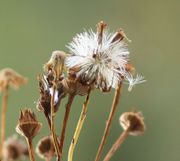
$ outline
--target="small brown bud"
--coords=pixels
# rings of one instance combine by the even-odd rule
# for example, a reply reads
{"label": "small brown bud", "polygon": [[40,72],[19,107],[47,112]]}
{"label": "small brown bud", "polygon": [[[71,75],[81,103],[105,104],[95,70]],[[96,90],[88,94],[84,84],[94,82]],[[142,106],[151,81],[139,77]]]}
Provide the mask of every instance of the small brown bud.
{"label": "small brown bud", "polygon": [[2,69],[0,72],[0,92],[4,89],[8,87],[9,86],[15,89],[18,89],[20,85],[25,84],[27,82],[27,78],[24,77],[12,69],[10,68],[4,68],[6,69]]}
{"label": "small brown bud", "polygon": [[141,113],[142,112],[127,112],[123,113],[120,117],[119,122],[120,120],[120,125],[122,126],[124,130],[128,130],[127,129],[129,130],[129,134],[135,136],[143,134],[145,130],[145,126],[144,119]]}
{"label": "small brown bud", "polygon": [[28,155],[28,148],[27,146],[22,140],[18,139],[16,135],[13,136],[8,138],[5,142],[3,148],[3,161],[10,161],[19,160],[23,158],[23,157],[27,157]]}
{"label": "small brown bud", "polygon": [[42,138],[38,143],[36,149],[36,151],[39,157],[43,159],[51,160],[55,155],[55,150],[53,141],[51,136],[46,136]]}
{"label": "small brown bud", "polygon": [[17,133],[18,133],[27,138],[32,140],[39,132],[41,128],[42,124],[39,122],[38,121],[35,115],[31,110],[32,109],[25,109],[20,112],[20,118],[19,116],[18,126],[17,124],[16,129]]}

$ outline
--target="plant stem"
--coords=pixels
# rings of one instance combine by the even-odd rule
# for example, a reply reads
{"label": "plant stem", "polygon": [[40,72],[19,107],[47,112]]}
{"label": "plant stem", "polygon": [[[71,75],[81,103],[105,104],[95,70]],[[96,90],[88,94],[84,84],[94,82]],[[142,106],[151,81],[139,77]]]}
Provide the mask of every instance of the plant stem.
{"label": "plant stem", "polygon": [[69,116],[72,103],[74,99],[75,95],[76,94],[69,94],[68,101],[65,108],[66,111],[65,112],[63,123],[63,125],[60,138],[60,152],[62,155],[63,149],[63,148],[65,137],[66,129]]}
{"label": "plant stem", "polygon": [[28,146],[28,148],[30,159],[31,161],[35,161],[35,157],[33,148],[32,139],[26,138]]}
{"label": "plant stem", "polygon": [[54,108],[54,104],[55,90],[55,85],[53,85],[53,95],[51,97],[51,132],[53,139],[53,141],[56,153],[57,153],[57,157],[58,161],[61,161],[61,154],[59,148],[59,143],[57,137],[55,133],[55,123],[54,119],[55,115],[54,110],[55,112]]}
{"label": "plant stem", "polygon": [[0,159],[2,159],[2,151],[5,138],[5,133],[6,119],[7,104],[8,100],[8,85],[3,91],[2,101],[2,105],[1,120],[1,135],[0,150]]}
{"label": "plant stem", "polygon": [[71,144],[69,148],[68,157],[68,161],[72,161],[73,157],[74,150],[78,140],[80,133],[86,117],[88,106],[90,95],[90,93],[91,89],[90,91],[89,89],[88,94],[84,103],[83,106],[79,119],[77,124],[76,129],[74,133],[73,140],[72,138]]}
{"label": "plant stem", "polygon": [[114,154],[117,150],[122,144],[125,140],[127,137],[129,133],[129,130],[128,129],[122,132],[122,133],[116,141],[112,146],[108,153],[106,155],[103,161],[109,161]]}
{"label": "plant stem", "polygon": [[108,134],[109,134],[111,123],[112,125],[112,120],[114,116],[115,112],[117,108],[118,102],[119,104],[121,90],[122,84],[122,80],[117,87],[116,91],[115,92],[114,98],[112,104],[111,111],[110,111],[108,119],[106,125],[102,139],[98,149],[98,151],[96,156],[95,161],[99,161],[100,157],[101,157],[102,151],[106,142]]}

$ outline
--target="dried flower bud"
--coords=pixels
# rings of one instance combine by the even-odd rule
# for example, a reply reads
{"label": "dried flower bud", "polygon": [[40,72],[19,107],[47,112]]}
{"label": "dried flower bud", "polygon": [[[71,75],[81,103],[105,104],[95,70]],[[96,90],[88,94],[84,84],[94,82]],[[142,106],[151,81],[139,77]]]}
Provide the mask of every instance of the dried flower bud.
{"label": "dried flower bud", "polygon": [[[37,109],[40,111],[44,112],[46,116],[50,116],[51,108],[51,103],[52,89],[51,85],[50,85],[46,76],[40,76],[38,77],[39,85],[40,96],[37,103]],[[58,110],[58,108],[60,104],[61,99],[65,96],[66,93],[63,90],[62,84],[61,81],[58,81],[57,88],[55,94],[54,105],[55,111],[53,112],[57,112]]]}
{"label": "dried flower bud", "polygon": [[37,153],[40,158],[50,160],[55,156],[55,150],[52,138],[51,136],[46,136],[44,137],[38,142],[36,150]]}
{"label": "dried flower bud", "polygon": [[23,157],[27,157],[28,155],[28,148],[27,146],[22,140],[18,139],[16,135],[12,135],[14,136],[8,138],[5,142],[3,148],[3,154],[2,152],[3,157],[3,161],[10,161],[19,160],[23,158]]}
{"label": "dried flower bud", "polygon": [[16,131],[23,136],[29,139],[33,139],[39,132],[41,128],[42,124],[39,122],[38,121],[35,115],[31,110],[32,109],[25,109],[20,112],[20,115],[17,127],[16,126]]}
{"label": "dried flower bud", "polygon": [[27,78],[26,78],[22,76],[12,69],[10,68],[4,68],[6,69],[2,69],[0,72],[0,92],[4,89],[8,87],[9,86],[10,86],[15,89],[18,89],[20,85],[25,84],[27,82]]}
{"label": "dried flower bud", "polygon": [[145,129],[144,119],[141,113],[142,112],[127,112],[123,113],[120,117],[119,122],[120,120],[120,125],[122,126],[124,130],[128,130],[127,129],[129,130],[129,134],[135,136],[140,135],[144,133]]}
{"label": "dried flower bud", "polygon": [[49,73],[49,71],[51,71],[55,74],[54,76],[59,79],[61,77],[64,66],[64,62],[66,57],[66,53],[62,51],[53,51],[52,55],[50,59],[44,66],[44,68],[45,72]]}

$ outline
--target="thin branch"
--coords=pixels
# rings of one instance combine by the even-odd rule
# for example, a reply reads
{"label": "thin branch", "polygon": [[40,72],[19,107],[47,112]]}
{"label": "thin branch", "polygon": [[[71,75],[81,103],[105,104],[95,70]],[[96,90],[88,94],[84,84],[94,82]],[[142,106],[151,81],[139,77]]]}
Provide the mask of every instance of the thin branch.
{"label": "thin branch", "polygon": [[54,104],[55,91],[55,87],[53,84],[53,95],[51,97],[51,132],[53,139],[54,146],[57,154],[57,157],[58,161],[61,161],[61,155],[59,147],[59,143],[55,132],[55,123],[54,119],[55,115]]}
{"label": "thin branch", "polygon": [[116,141],[112,146],[111,148],[105,157],[103,161],[109,161],[114,154],[117,150],[118,149],[118,147],[119,149],[122,144],[126,139],[129,133],[129,130],[128,129],[122,132],[122,133]]}
{"label": "thin branch", "polygon": [[72,103],[74,99],[75,95],[76,94],[69,94],[68,100],[65,108],[66,111],[65,112],[63,123],[63,125],[60,138],[60,151],[61,155],[63,151],[63,148],[65,137],[66,130],[67,124],[69,117],[70,112]]}
{"label": "thin branch", "polygon": [[7,102],[8,104],[8,85],[3,91],[2,101],[2,105],[1,120],[1,135],[0,150],[0,160],[2,157],[2,151],[5,138],[5,134],[6,120]]}
{"label": "thin branch", "polygon": [[72,161],[73,157],[74,150],[76,146],[80,133],[86,117],[87,113],[88,105],[90,97],[90,94],[91,88],[88,92],[88,94],[84,103],[83,106],[79,119],[78,124],[77,123],[76,129],[74,133],[73,140],[72,138],[71,144],[69,148],[68,157],[68,161]]}
{"label": "thin branch", "polygon": [[99,161],[100,158],[104,147],[107,139],[107,137],[109,133],[111,124],[112,124],[112,121],[115,114],[115,112],[117,108],[120,98],[121,89],[122,85],[122,80],[117,87],[116,91],[115,92],[114,98],[112,104],[111,111],[110,111],[108,119],[106,125],[102,139],[99,147],[98,150],[95,160],[95,161]]}
{"label": "thin branch", "polygon": [[28,148],[30,159],[31,161],[35,161],[35,156],[32,142],[32,139],[30,139],[26,138],[28,146]]}

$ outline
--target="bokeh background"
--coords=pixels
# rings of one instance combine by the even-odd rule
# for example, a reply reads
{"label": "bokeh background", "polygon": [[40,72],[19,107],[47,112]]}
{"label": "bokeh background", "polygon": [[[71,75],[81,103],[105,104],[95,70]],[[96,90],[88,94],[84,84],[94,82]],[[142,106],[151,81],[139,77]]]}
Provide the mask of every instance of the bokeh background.
{"label": "bokeh background", "polygon": [[[105,21],[113,31],[121,27],[132,41],[129,45],[129,49],[131,53],[131,59],[136,68],[137,72],[142,73],[148,81],[146,83],[136,86],[132,92],[127,92],[127,85],[124,86],[120,104],[115,117],[113,123],[103,156],[122,131],[118,121],[119,115],[123,112],[137,109],[142,111],[144,115],[147,128],[145,135],[138,137],[129,137],[112,159],[114,161],[180,161],[180,95],[180,52],[179,38],[180,34],[180,0],[154,0],[148,1],[138,0],[134,1],[126,0],[55,0],[51,1],[45,0],[31,1],[23,0],[13,1],[7,0],[5,1],[0,1],[0,69],[7,67],[13,68],[30,79],[28,84],[17,91],[11,90],[8,107],[7,126],[7,136],[14,134],[20,108],[29,107],[33,108],[36,112],[41,122],[43,122],[43,128],[40,134],[34,141],[34,146],[42,136],[49,134],[48,128],[42,113],[37,112],[35,108],[38,97],[38,92],[36,76],[41,73],[43,64],[47,62],[53,50],[63,50],[69,52],[65,46],[72,38],[76,33],[82,32],[84,28],[91,28],[95,29],[95,25],[101,20]],[[87,117],[75,152],[74,161],[93,161],[103,132],[113,96],[114,90],[107,94],[103,94],[98,91],[93,92]],[[80,112],[84,98],[77,96],[73,105],[67,131],[63,160],[65,161],[70,143]],[[61,133],[60,132],[66,99],[65,99],[59,112],[58,112],[56,121],[57,133]]]}

